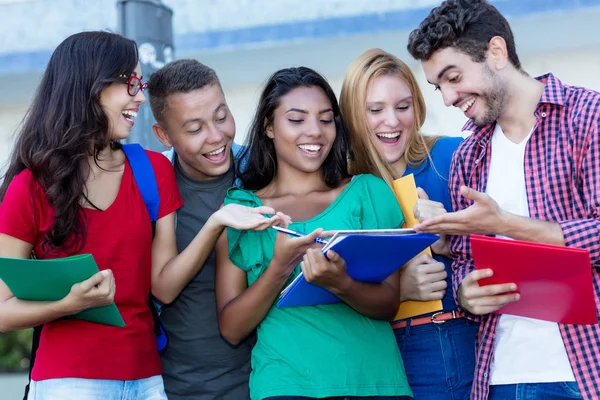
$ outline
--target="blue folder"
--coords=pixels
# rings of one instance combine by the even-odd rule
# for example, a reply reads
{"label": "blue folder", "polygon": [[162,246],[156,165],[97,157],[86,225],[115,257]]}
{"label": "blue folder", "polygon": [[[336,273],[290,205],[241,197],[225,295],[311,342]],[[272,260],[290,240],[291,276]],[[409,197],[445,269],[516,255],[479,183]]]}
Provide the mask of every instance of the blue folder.
{"label": "blue folder", "polygon": [[[380,283],[410,260],[439,239],[438,235],[411,233],[413,234],[389,235],[371,235],[351,234],[339,239],[336,243],[328,247],[324,247],[324,252],[332,250],[338,253],[346,262],[348,275],[356,281],[374,283]],[[342,302],[336,295],[321,287],[307,282],[301,273],[283,290],[277,305],[279,307],[288,307],[318,305]]]}

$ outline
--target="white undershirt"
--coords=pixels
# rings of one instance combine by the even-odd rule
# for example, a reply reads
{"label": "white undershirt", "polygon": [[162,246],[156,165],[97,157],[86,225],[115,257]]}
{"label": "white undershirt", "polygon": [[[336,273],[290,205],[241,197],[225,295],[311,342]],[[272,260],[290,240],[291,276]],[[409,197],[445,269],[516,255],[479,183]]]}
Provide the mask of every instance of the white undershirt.
{"label": "white undershirt", "polygon": [[[490,379],[490,385],[545,382],[575,381],[562,338],[557,323],[505,314],[501,315],[495,334],[495,346]],[[486,193],[496,201],[502,209],[517,215],[529,217],[528,202],[526,192],[524,170],[524,158],[525,148],[532,132],[520,143],[516,144],[507,139],[498,123],[491,142],[492,154]]]}

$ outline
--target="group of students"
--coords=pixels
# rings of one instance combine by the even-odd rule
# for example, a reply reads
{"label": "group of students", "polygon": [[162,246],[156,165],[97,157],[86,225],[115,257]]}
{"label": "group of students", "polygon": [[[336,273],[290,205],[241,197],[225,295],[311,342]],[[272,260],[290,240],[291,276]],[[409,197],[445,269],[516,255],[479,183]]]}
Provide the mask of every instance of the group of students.
{"label": "group of students", "polygon": [[[515,284],[478,286],[478,280],[492,275],[490,270],[474,270],[468,235],[481,234],[589,249],[597,302],[600,306],[600,93],[564,84],[551,74],[533,78],[522,69],[508,21],[485,0],[447,0],[433,10],[409,36],[408,50],[421,64],[428,81],[441,92],[445,105],[459,108],[469,120],[464,129],[472,132],[467,139],[426,135],[420,131],[427,115],[422,93],[411,70],[398,57],[379,49],[369,49],[352,62],[346,73],[339,101],[323,75],[303,66],[275,71],[263,88],[245,146],[234,144],[235,124],[215,71],[195,60],[178,60],[167,64],[143,83],[135,42],[109,32],[86,32],[72,35],[55,49],[22,127],[0,191],[0,256],[46,259],[91,252],[101,272],[73,287],[64,299],[53,302],[19,301],[0,280],[0,332],[43,325],[28,398],[32,400],[289,399],[528,399],[597,399],[600,394],[599,325],[565,325],[492,312],[519,298]],[[343,258],[331,251],[325,257],[313,240],[341,229],[401,228],[405,219],[392,191],[392,181],[412,173],[419,188],[416,231],[440,234],[430,256],[421,254],[380,284],[357,282],[347,275]],[[128,137],[147,88],[154,119],[153,133],[170,150],[163,155],[147,150],[160,194],[158,219],[154,228],[120,141]],[[301,270],[307,280],[336,294],[343,303],[281,309],[274,305],[281,291]],[[115,301],[127,326],[119,328],[64,317]],[[442,300],[443,311],[392,322],[401,301]],[[162,303],[161,318],[170,340],[166,351],[159,356],[148,299],[151,295]],[[279,224],[308,234],[292,238],[268,228]]]}

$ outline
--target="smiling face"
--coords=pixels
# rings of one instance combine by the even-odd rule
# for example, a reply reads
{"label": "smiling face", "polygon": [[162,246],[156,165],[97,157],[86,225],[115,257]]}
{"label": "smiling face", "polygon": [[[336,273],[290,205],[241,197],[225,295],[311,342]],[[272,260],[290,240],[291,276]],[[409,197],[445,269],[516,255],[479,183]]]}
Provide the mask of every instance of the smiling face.
{"label": "smiling face", "polygon": [[367,100],[366,105],[367,121],[374,136],[373,141],[382,157],[392,166],[403,158],[407,142],[415,129],[415,119],[412,94],[405,81],[395,75],[387,74],[373,79],[369,84],[367,90]]}
{"label": "smiling face", "polygon": [[450,47],[434,52],[430,59],[421,63],[429,83],[433,84],[441,92],[445,105],[460,108],[462,112],[478,126],[485,126],[499,119],[506,107],[508,100],[508,90],[501,78],[488,64],[487,60],[480,63],[472,61],[471,57]]}
{"label": "smiling face", "polygon": [[[126,139],[130,134],[130,132],[134,125],[134,119],[137,115],[140,105],[146,102],[146,98],[141,89],[134,97],[129,95],[128,90],[127,81],[113,83],[104,89],[100,94],[99,103],[103,109],[109,121],[109,139],[116,140]],[[132,75],[142,78],[139,62]]]}
{"label": "smiling face", "polygon": [[223,92],[220,86],[215,83],[187,93],[176,93],[168,97],[167,107],[164,113],[164,122],[160,125],[156,124],[152,127],[160,141],[168,147],[174,147],[180,164],[184,172],[193,179],[203,180],[216,178],[226,173],[231,165],[231,147],[235,134],[235,122],[225,100]]}
{"label": "smiling face", "polygon": [[336,127],[331,103],[323,90],[318,87],[298,87],[281,97],[279,106],[275,109],[272,123],[266,128],[267,136],[273,140],[278,164],[278,170],[288,167],[307,173],[316,172],[321,168],[331,149],[336,136]]}

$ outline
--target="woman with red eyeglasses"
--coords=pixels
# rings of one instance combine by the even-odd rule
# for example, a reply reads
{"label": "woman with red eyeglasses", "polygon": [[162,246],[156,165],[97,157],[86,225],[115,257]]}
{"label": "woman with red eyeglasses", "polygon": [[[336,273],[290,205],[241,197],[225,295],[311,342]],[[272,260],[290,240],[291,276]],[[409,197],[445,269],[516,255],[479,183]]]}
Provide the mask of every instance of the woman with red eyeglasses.
{"label": "woman with red eyeglasses", "polygon": [[[147,210],[119,141],[128,137],[140,106],[146,101],[143,91],[142,76],[135,42],[116,34],[105,32],[86,32],[72,35],[60,44],[52,55],[17,139],[11,161],[0,190],[0,257],[50,259],[88,253],[92,254],[101,271],[89,279],[73,286],[69,294],[61,300],[50,302],[33,302],[16,299],[6,285],[0,280],[0,331],[9,331],[44,325],[32,373],[29,399],[126,400],[166,400],[161,375],[161,367],[148,299],[151,293],[160,300],[169,299],[197,273],[213,246],[199,233],[194,242],[178,256],[174,228],[175,212],[182,204],[172,167],[168,159],[158,153],[147,151],[159,189],[160,203],[154,240]],[[64,318],[87,309],[109,304],[115,301],[126,324],[123,328]],[[277,222],[279,217],[265,218],[260,213],[275,213],[270,208],[251,212],[242,208],[228,211],[245,229],[264,228]]]}

